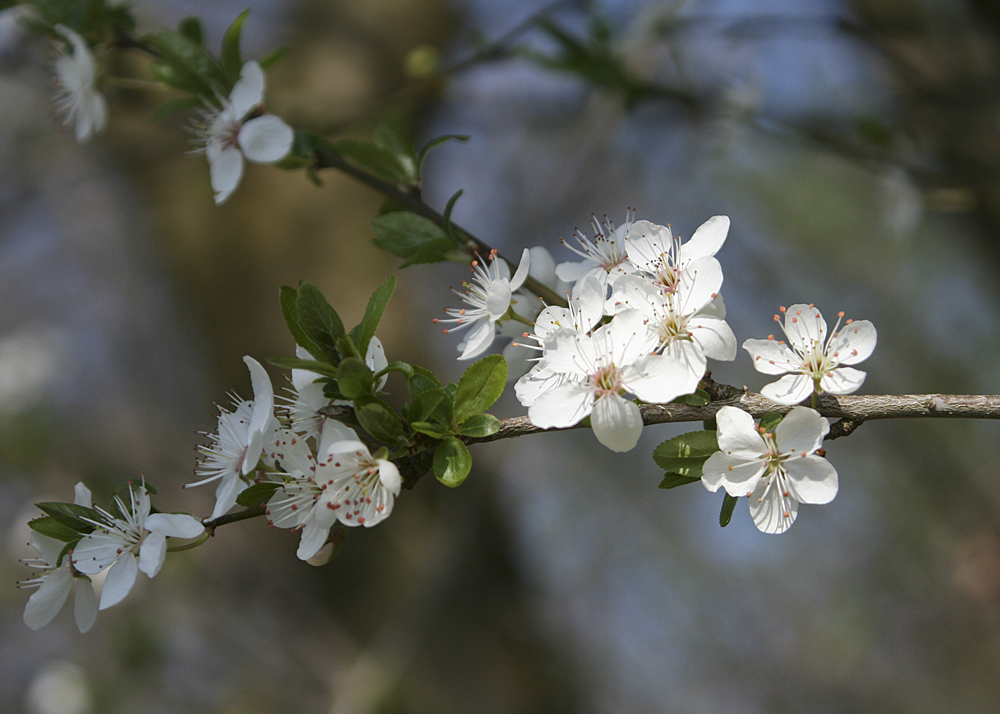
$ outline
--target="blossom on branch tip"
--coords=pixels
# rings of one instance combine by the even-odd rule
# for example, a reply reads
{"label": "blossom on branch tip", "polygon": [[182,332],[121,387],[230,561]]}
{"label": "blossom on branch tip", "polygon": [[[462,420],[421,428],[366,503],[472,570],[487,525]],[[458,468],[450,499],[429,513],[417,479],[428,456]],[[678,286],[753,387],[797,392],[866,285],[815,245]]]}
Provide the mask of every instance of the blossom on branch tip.
{"label": "blossom on branch tip", "polygon": [[[207,156],[210,166],[210,176],[216,204],[220,204],[227,200],[238,185],[242,177],[244,158],[260,163],[273,163],[285,157],[292,148],[295,133],[284,121],[274,115],[261,113],[266,77],[256,60],[243,65],[240,77],[227,98],[217,97],[213,102],[206,100],[208,107],[200,111],[200,116],[192,130]],[[221,108],[212,105],[221,103]]]}
{"label": "blossom on branch tip", "polygon": [[464,283],[465,291],[455,291],[468,306],[464,308],[444,308],[448,318],[434,318],[435,323],[454,323],[455,327],[445,328],[444,332],[449,333],[468,327],[469,331],[458,359],[465,360],[474,358],[487,350],[496,336],[496,323],[508,313],[514,292],[522,286],[527,278],[530,267],[530,251],[525,249],[518,267],[513,277],[505,260],[498,257],[496,249],[492,251],[485,261],[478,259],[472,262],[473,283]]}
{"label": "blossom on branch tip", "polygon": [[742,346],[752,356],[754,367],[760,372],[770,375],[787,375],[761,389],[762,394],[776,403],[786,405],[797,404],[811,395],[825,392],[836,395],[852,394],[863,384],[867,373],[849,366],[862,362],[872,354],[877,342],[877,334],[872,322],[865,320],[860,321],[846,320],[842,327],[843,312],[838,313],[838,321],[830,333],[820,311],[810,304],[795,304],[788,308],[781,308],[785,320],[775,314],[774,319],[782,328],[787,340],[775,340],[772,334],[766,339],[748,339]]}
{"label": "blossom on branch tip", "polygon": [[91,521],[96,530],[83,536],[71,554],[72,567],[81,573],[94,575],[110,567],[101,595],[99,609],[103,610],[120,602],[130,592],[139,569],[152,579],[159,571],[165,559],[167,537],[194,538],[204,532],[204,526],[195,518],[186,514],[151,513],[149,494],[144,486],[135,487],[130,484],[128,505],[117,495],[115,501],[120,518],[95,505],[95,509],[101,516],[101,520]]}
{"label": "blossom on branch tip", "polygon": [[82,37],[64,25],[57,25],[55,30],[67,40],[67,50],[60,53],[54,63],[55,83],[54,110],[63,117],[63,126],[73,124],[76,140],[82,143],[103,130],[106,124],[107,108],[105,99],[96,87],[97,73],[94,58],[88,46]]}
{"label": "blossom on branch tip", "polygon": [[731,406],[723,406],[716,415],[719,451],[712,454],[704,464],[702,482],[708,490],[715,492],[721,487],[732,497],[746,496],[749,501],[750,513],[758,529],[766,533],[783,533],[796,520],[799,503],[824,504],[831,502],[838,493],[838,474],[828,460],[816,453],[830,429],[828,420],[809,407],[793,407],[772,432],[761,431],[749,413]]}
{"label": "blossom on branch tip", "polygon": [[217,432],[209,435],[213,443],[198,449],[205,457],[196,470],[196,475],[208,477],[183,487],[193,487],[220,480],[216,493],[216,502],[211,518],[215,519],[229,511],[236,503],[237,496],[249,483],[247,477],[256,467],[265,447],[280,425],[274,415],[274,396],[270,379],[262,366],[251,357],[245,355],[244,360],[250,372],[255,399],[249,401],[234,399],[234,412],[228,412],[220,407]]}
{"label": "blossom on branch tip", "polygon": [[635,266],[630,261],[626,251],[626,239],[633,224],[633,211],[628,209],[624,223],[616,227],[608,217],[599,222],[596,216],[591,216],[594,235],[593,240],[577,228],[574,237],[579,247],[574,247],[565,240],[561,242],[569,249],[584,260],[560,263],[556,268],[556,274],[562,280],[571,283],[590,275],[597,277],[605,287],[614,283],[619,277],[635,272]]}
{"label": "blossom on branch tip", "polygon": [[701,280],[718,281],[717,285],[707,291],[717,293],[722,283],[721,267],[714,257],[726,239],[730,223],[729,217],[720,215],[712,217],[700,226],[686,243],[681,243],[680,237],[673,234],[670,227],[656,224],[643,220],[634,222],[625,239],[628,258],[637,269],[649,275],[660,288],[670,293],[686,290],[697,283],[696,274],[701,273]]}

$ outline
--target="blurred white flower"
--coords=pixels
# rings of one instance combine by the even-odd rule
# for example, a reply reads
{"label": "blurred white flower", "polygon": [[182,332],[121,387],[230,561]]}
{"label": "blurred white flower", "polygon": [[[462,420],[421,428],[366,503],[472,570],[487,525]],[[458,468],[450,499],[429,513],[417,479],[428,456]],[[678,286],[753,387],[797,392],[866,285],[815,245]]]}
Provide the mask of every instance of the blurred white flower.
{"label": "blurred white flower", "polygon": [[64,25],[56,25],[56,31],[66,39],[68,46],[54,61],[55,85],[54,108],[63,118],[63,126],[73,124],[77,142],[85,142],[105,128],[107,109],[104,97],[96,88],[97,73],[94,58],[88,46],[82,37]]}

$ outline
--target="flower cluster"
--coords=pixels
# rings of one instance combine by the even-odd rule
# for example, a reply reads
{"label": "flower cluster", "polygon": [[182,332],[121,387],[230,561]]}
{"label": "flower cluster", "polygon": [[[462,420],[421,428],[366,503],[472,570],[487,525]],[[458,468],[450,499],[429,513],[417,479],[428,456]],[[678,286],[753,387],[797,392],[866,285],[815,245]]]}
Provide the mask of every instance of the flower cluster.
{"label": "flower cluster", "polygon": [[733,360],[737,342],[725,319],[725,308],[721,298],[722,270],[715,256],[727,236],[729,219],[719,215],[704,223],[685,244],[668,227],[633,218],[630,212],[621,226],[595,220],[592,238],[577,229],[573,251],[581,259],[556,265],[553,276],[569,286],[569,307],[547,306],[531,319],[512,309],[512,293],[523,284],[530,267],[527,250],[513,281],[501,261],[497,270],[477,269],[464,299],[468,308],[447,311],[453,322],[476,324],[460,358],[473,357],[488,348],[495,335],[494,324],[507,319],[530,324],[533,330],[521,334],[535,354],[532,368],[518,380],[515,390],[533,425],[545,428],[573,426],[588,416],[598,441],[616,452],[633,449],[643,428],[638,406],[625,395],[631,394],[646,402],[666,402],[695,391],[705,372],[708,359]]}

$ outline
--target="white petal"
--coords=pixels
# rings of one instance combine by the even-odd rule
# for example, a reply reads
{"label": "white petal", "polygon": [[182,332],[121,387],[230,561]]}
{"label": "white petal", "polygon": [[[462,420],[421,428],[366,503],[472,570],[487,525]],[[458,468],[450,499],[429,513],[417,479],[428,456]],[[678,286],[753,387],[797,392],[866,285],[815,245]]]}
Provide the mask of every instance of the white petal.
{"label": "white petal", "polygon": [[327,419],[324,423],[317,453],[321,457],[325,457],[330,451],[334,444],[345,441],[358,442],[358,436],[356,432],[342,423],[332,419]]}
{"label": "white petal", "polygon": [[134,555],[130,551],[123,554],[111,568],[104,582],[100,600],[99,610],[104,610],[117,604],[125,598],[133,586],[137,573],[137,564]]}
{"label": "white petal", "polygon": [[767,489],[767,482],[762,479],[749,499],[750,512],[756,526],[762,532],[772,534],[778,534],[787,530],[796,519],[798,510],[798,502],[792,498],[782,496],[779,488],[773,487]]}
{"label": "white petal", "polygon": [[250,432],[263,433],[273,417],[273,407],[274,401],[273,388],[269,377],[265,369],[256,360],[249,356],[245,356],[244,361],[250,372],[254,396],[254,407],[249,428]]}
{"label": "white petal", "polygon": [[656,339],[649,331],[646,326],[647,318],[638,310],[628,309],[618,313],[609,324],[595,330],[594,339],[595,345],[601,345],[600,333],[607,331],[607,343],[611,349],[611,360],[620,367],[633,364],[650,353],[656,344]]}
{"label": "white petal", "polygon": [[812,453],[822,445],[823,438],[829,431],[829,422],[816,411],[808,407],[798,406],[789,411],[775,429],[775,439],[782,454],[795,453]]}
{"label": "white petal", "polygon": [[300,560],[309,560],[322,548],[329,535],[329,531],[336,519],[333,511],[325,506],[325,502],[321,501],[311,514],[303,529],[296,555]]}
{"label": "white petal", "polygon": [[[239,184],[243,170],[243,156],[239,149],[232,147],[224,147],[213,159],[212,152],[208,153],[210,168],[211,185],[215,194],[214,199],[217,205],[225,202]],[[211,149],[212,143],[207,147]]]}
{"label": "white petal", "polygon": [[645,220],[640,220],[632,222],[625,240],[626,251],[629,261],[640,269],[650,273],[656,273],[664,260],[664,254],[670,255],[672,240],[672,235],[669,227],[655,224]]}
{"label": "white petal", "polygon": [[692,260],[704,256],[714,256],[725,242],[730,225],[730,219],[723,215],[716,215],[704,222],[681,248],[681,255],[682,261]]}
{"label": "white petal", "polygon": [[786,405],[792,405],[797,404],[810,396],[814,390],[814,382],[809,376],[800,374],[790,374],[773,383],[764,386],[761,390],[761,394],[777,404]]}
{"label": "white petal", "polygon": [[274,115],[266,114],[255,118],[243,124],[239,131],[237,139],[239,145],[247,159],[260,163],[273,163],[287,155],[291,149],[294,138],[294,132],[284,121]]}
{"label": "white petal", "polygon": [[211,518],[214,519],[223,515],[235,506],[237,497],[241,491],[245,489],[248,485],[242,479],[234,475],[230,475],[222,479],[219,484],[216,491],[216,501]]}
{"label": "white petal", "polygon": [[718,443],[721,451],[730,454],[743,461],[752,461],[767,453],[768,448],[764,440],[758,432],[752,416],[747,412],[733,406],[723,406],[716,415],[716,419]]}
{"label": "white petal", "polygon": [[401,487],[401,478],[398,470],[396,466],[392,461],[379,459],[377,462],[379,466],[379,477],[382,487],[394,495],[398,497]]}
{"label": "white petal", "polygon": [[141,571],[151,578],[155,576],[161,568],[165,558],[166,546],[166,535],[161,531],[156,530],[147,535],[139,549],[139,561],[138,566]]}
{"label": "white petal", "polygon": [[65,546],[64,542],[41,534],[32,530],[30,536],[29,544],[38,551],[45,563],[54,568],[60,553]]}
{"label": "white petal", "polygon": [[169,537],[184,538],[194,538],[202,534],[204,527],[197,519],[187,514],[171,513],[158,513],[151,515],[146,519],[145,526],[148,531],[158,531]]}
{"label": "white petal", "polygon": [[697,387],[697,383],[704,371],[704,361],[701,370],[692,379],[692,373],[680,360],[668,355],[650,355],[623,371],[623,379],[625,388],[644,401],[655,403],[666,403],[684,394],[691,394]]}
{"label": "white petal", "polygon": [[680,276],[680,285],[678,289],[680,300],[680,310],[682,314],[689,315],[703,308],[712,302],[718,295],[722,285],[723,279],[721,264],[714,257],[706,256],[693,261],[686,266]]}
{"label": "white petal", "polygon": [[815,345],[824,345],[827,327],[826,323],[818,309],[806,304],[796,304],[789,307],[785,313],[784,326],[788,339],[791,343],[810,349]]}
{"label": "white petal", "polygon": [[737,348],[736,338],[731,328],[724,320],[712,317],[699,317],[691,318],[688,323],[688,328],[692,338],[699,346],[706,358],[728,361],[735,359]]}
{"label": "white petal", "polygon": [[232,106],[233,113],[237,119],[241,119],[258,105],[262,103],[265,87],[265,79],[263,71],[256,61],[250,61],[243,65],[239,79],[234,86],[229,97],[229,101]]}
{"label": "white petal", "polygon": [[529,407],[535,402],[540,395],[562,384],[565,378],[561,375],[535,365],[528,373],[520,378],[515,385],[515,393],[522,406]]}
{"label": "white petal", "polygon": [[510,289],[513,290],[519,289],[528,276],[531,263],[531,255],[529,249],[524,249],[520,263],[513,277],[510,281]]}
{"label": "white petal", "polygon": [[486,310],[489,316],[491,323],[497,320],[505,314],[510,306],[512,294],[512,287],[510,283],[506,281],[491,281],[488,285],[486,291]]}
{"label": "white petal", "polygon": [[789,488],[798,501],[811,504],[825,504],[831,502],[837,495],[839,486],[837,472],[827,459],[815,454],[810,454],[805,457],[788,459],[783,465],[789,476]]}
{"label": "white petal", "polygon": [[668,345],[664,353],[678,361],[687,373],[687,381],[678,394],[689,394],[694,392],[705,373],[707,365],[706,356],[702,350],[700,344],[691,340],[672,340]]}
{"label": "white petal", "polygon": [[75,486],[74,491],[75,494],[74,503],[80,506],[91,507],[93,503],[92,498],[92,494],[89,488],[85,486],[82,482],[78,482]]}
{"label": "white petal", "polygon": [[468,336],[465,347],[458,359],[463,360],[471,359],[486,351],[492,343],[495,336],[495,324],[487,319],[480,321],[473,331]]}
{"label": "white petal", "polygon": [[872,323],[865,320],[850,323],[841,327],[836,335],[831,339],[828,351],[840,364],[854,365],[863,361],[871,355],[875,348],[877,341],[877,333]]}
{"label": "white petal", "polygon": [[[370,339],[366,353],[365,360],[367,365],[376,373],[388,366],[388,361],[385,355],[384,347],[378,338],[374,336]],[[381,390],[386,382],[388,375],[383,375],[376,387],[376,391]]]}
{"label": "white petal", "polygon": [[591,415],[591,424],[595,435],[604,446],[615,452],[625,452],[634,448],[642,432],[643,423],[640,411],[636,404],[616,394],[608,394],[596,400]]}
{"label": "white petal", "polygon": [[541,428],[562,428],[574,426],[591,413],[594,402],[594,391],[586,386],[575,384],[564,384],[540,394],[528,410],[528,417],[532,424]]}
{"label": "white petal", "polygon": [[764,374],[775,375],[782,374],[799,369],[802,361],[786,344],[780,344],[777,340],[763,339],[748,339],[743,344],[743,348],[752,356],[754,368]]}
{"label": "white petal", "polygon": [[721,485],[730,496],[737,497],[742,497],[753,491],[757,484],[759,478],[766,468],[762,460],[748,460],[719,451],[712,454],[705,463],[703,467],[702,482],[709,491],[716,492]]}
{"label": "white petal", "polygon": [[529,248],[530,254],[530,262],[529,275],[536,280],[549,287],[555,289],[559,288],[557,280],[555,262],[549,251],[545,248],[540,246]]}
{"label": "white petal", "polygon": [[859,389],[865,381],[866,376],[866,372],[850,367],[839,367],[821,377],[820,386],[822,390],[830,394],[839,395],[851,394]]}
{"label": "white petal", "polygon": [[98,608],[98,602],[93,583],[87,578],[77,577],[76,582],[76,587],[74,607],[74,615],[78,630],[82,633],[89,631],[96,620]]}
{"label": "white petal", "polygon": [[571,261],[558,264],[556,268],[556,274],[559,279],[569,283],[574,283],[591,268],[592,263],[585,261]]}
{"label": "white petal", "polygon": [[84,536],[75,547],[71,557],[73,565],[79,571],[88,574],[95,574],[103,570],[115,562],[119,555],[119,551],[126,547],[126,543],[121,537],[101,531],[96,531]]}
{"label": "white petal", "polygon": [[42,583],[29,599],[24,610],[23,618],[26,625],[33,630],[37,630],[49,623],[61,609],[68,595],[71,588],[73,577],[68,568],[60,568],[49,573]]}

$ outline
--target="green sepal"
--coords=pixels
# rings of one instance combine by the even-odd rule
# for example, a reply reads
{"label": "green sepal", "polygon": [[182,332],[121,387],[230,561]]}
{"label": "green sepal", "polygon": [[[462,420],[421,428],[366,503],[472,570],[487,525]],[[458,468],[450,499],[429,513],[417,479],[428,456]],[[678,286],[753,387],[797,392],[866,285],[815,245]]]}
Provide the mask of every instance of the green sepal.
{"label": "green sepal", "polygon": [[399,417],[388,404],[374,397],[367,397],[355,401],[355,417],[364,430],[379,442],[393,446],[399,445],[404,437],[403,425]]}
{"label": "green sepal", "polygon": [[494,416],[486,413],[482,413],[471,416],[461,423],[459,430],[459,434],[463,436],[480,438],[495,434],[500,428],[500,420]]}
{"label": "green sepal", "polygon": [[696,431],[683,434],[663,442],[656,447],[653,453],[653,459],[663,470],[683,476],[697,479],[701,477],[704,463],[711,455],[719,450],[716,431]]}
{"label": "green sepal", "polygon": [[721,527],[726,527],[730,522],[738,499],[726,493],[723,502],[720,514],[719,522]]}
{"label": "green sepal", "polygon": [[[58,555],[56,560],[55,567],[61,567],[63,560],[78,544],[80,539],[78,538],[77,540],[68,542],[63,546]],[[91,580],[88,576],[80,574],[79,577],[83,577]]]}
{"label": "green sepal", "polygon": [[665,475],[658,488],[663,489],[670,489],[691,483],[699,482],[701,479],[698,477],[683,475],[676,473],[668,472]]}
{"label": "green sepal", "polygon": [[79,534],[88,533],[94,529],[94,525],[87,520],[101,522],[105,520],[95,509],[71,503],[50,502],[34,504],[47,515],[56,521]]}
{"label": "green sepal", "polygon": [[708,404],[711,400],[711,398],[707,391],[701,389],[697,389],[694,393],[682,396],[674,400],[674,403],[680,403],[695,406],[703,406]]}
{"label": "green sepal", "polygon": [[388,303],[391,298],[397,283],[397,277],[391,276],[382,283],[372,294],[367,305],[365,313],[358,329],[357,344],[358,350],[362,355],[366,355],[370,340],[374,336]]}
{"label": "green sepal", "polygon": [[222,40],[220,58],[223,70],[231,81],[230,88],[239,79],[243,63],[240,46],[242,27],[250,12],[249,8],[239,14],[226,30]]}
{"label": "green sepal", "polygon": [[435,439],[443,439],[450,434],[446,426],[425,421],[412,421],[410,425],[411,430],[425,435]]}
{"label": "green sepal", "polygon": [[759,425],[766,431],[771,431],[783,420],[783,415],[773,412],[771,412],[764,415],[760,420]]}
{"label": "green sepal", "polygon": [[183,111],[197,107],[204,107],[204,102],[200,97],[194,96],[186,96],[167,101],[155,110],[151,117],[151,122],[156,122],[160,121],[166,117],[178,112]]}
{"label": "green sepal", "polygon": [[508,366],[502,355],[490,355],[471,364],[462,374],[455,393],[453,414],[455,422],[462,423],[472,415],[482,413],[491,406],[503,393],[506,381]]}
{"label": "green sepal", "polygon": [[349,357],[342,360],[339,365],[337,374],[338,388],[345,398],[353,400],[363,396],[373,394],[374,378],[372,371],[364,361],[356,357]]}
{"label": "green sepal", "polygon": [[296,306],[297,312],[296,317],[298,323],[307,336],[318,346],[329,361],[336,363],[343,354],[338,351],[338,341],[345,333],[343,323],[334,309],[327,301],[318,288],[304,281],[300,286]]}
{"label": "green sepal", "polygon": [[414,179],[404,163],[392,152],[371,142],[355,139],[343,139],[333,143],[334,148],[340,155],[368,171],[396,185],[407,186],[412,184]]}
{"label": "green sepal", "polygon": [[465,142],[471,138],[467,135],[449,134],[437,137],[428,142],[420,151],[417,157],[417,171],[418,175],[422,175],[422,167],[426,156],[430,150],[446,142],[453,140]]}
{"label": "green sepal", "polygon": [[[79,539],[82,533],[60,522],[51,516],[44,516],[33,519],[28,522],[29,527],[40,534],[63,542],[73,542]],[[94,527],[87,524],[91,531]]]}
{"label": "green sepal", "polygon": [[282,484],[277,482],[265,481],[258,483],[254,483],[239,493],[236,500],[237,504],[246,508],[255,507],[267,502],[273,494]]}
{"label": "green sepal", "polygon": [[455,487],[461,485],[469,474],[472,464],[472,458],[465,444],[455,437],[446,437],[438,446],[434,454],[433,466],[435,477],[446,486]]}
{"label": "green sepal", "polygon": [[182,19],[179,24],[178,29],[179,33],[194,43],[200,46],[204,46],[204,35],[202,23],[198,17],[193,16],[189,16]]}
{"label": "green sepal", "polygon": [[331,378],[337,378],[339,374],[338,368],[328,362],[280,356],[278,357],[270,357],[266,359],[270,364],[283,369],[298,369],[310,371]]}

